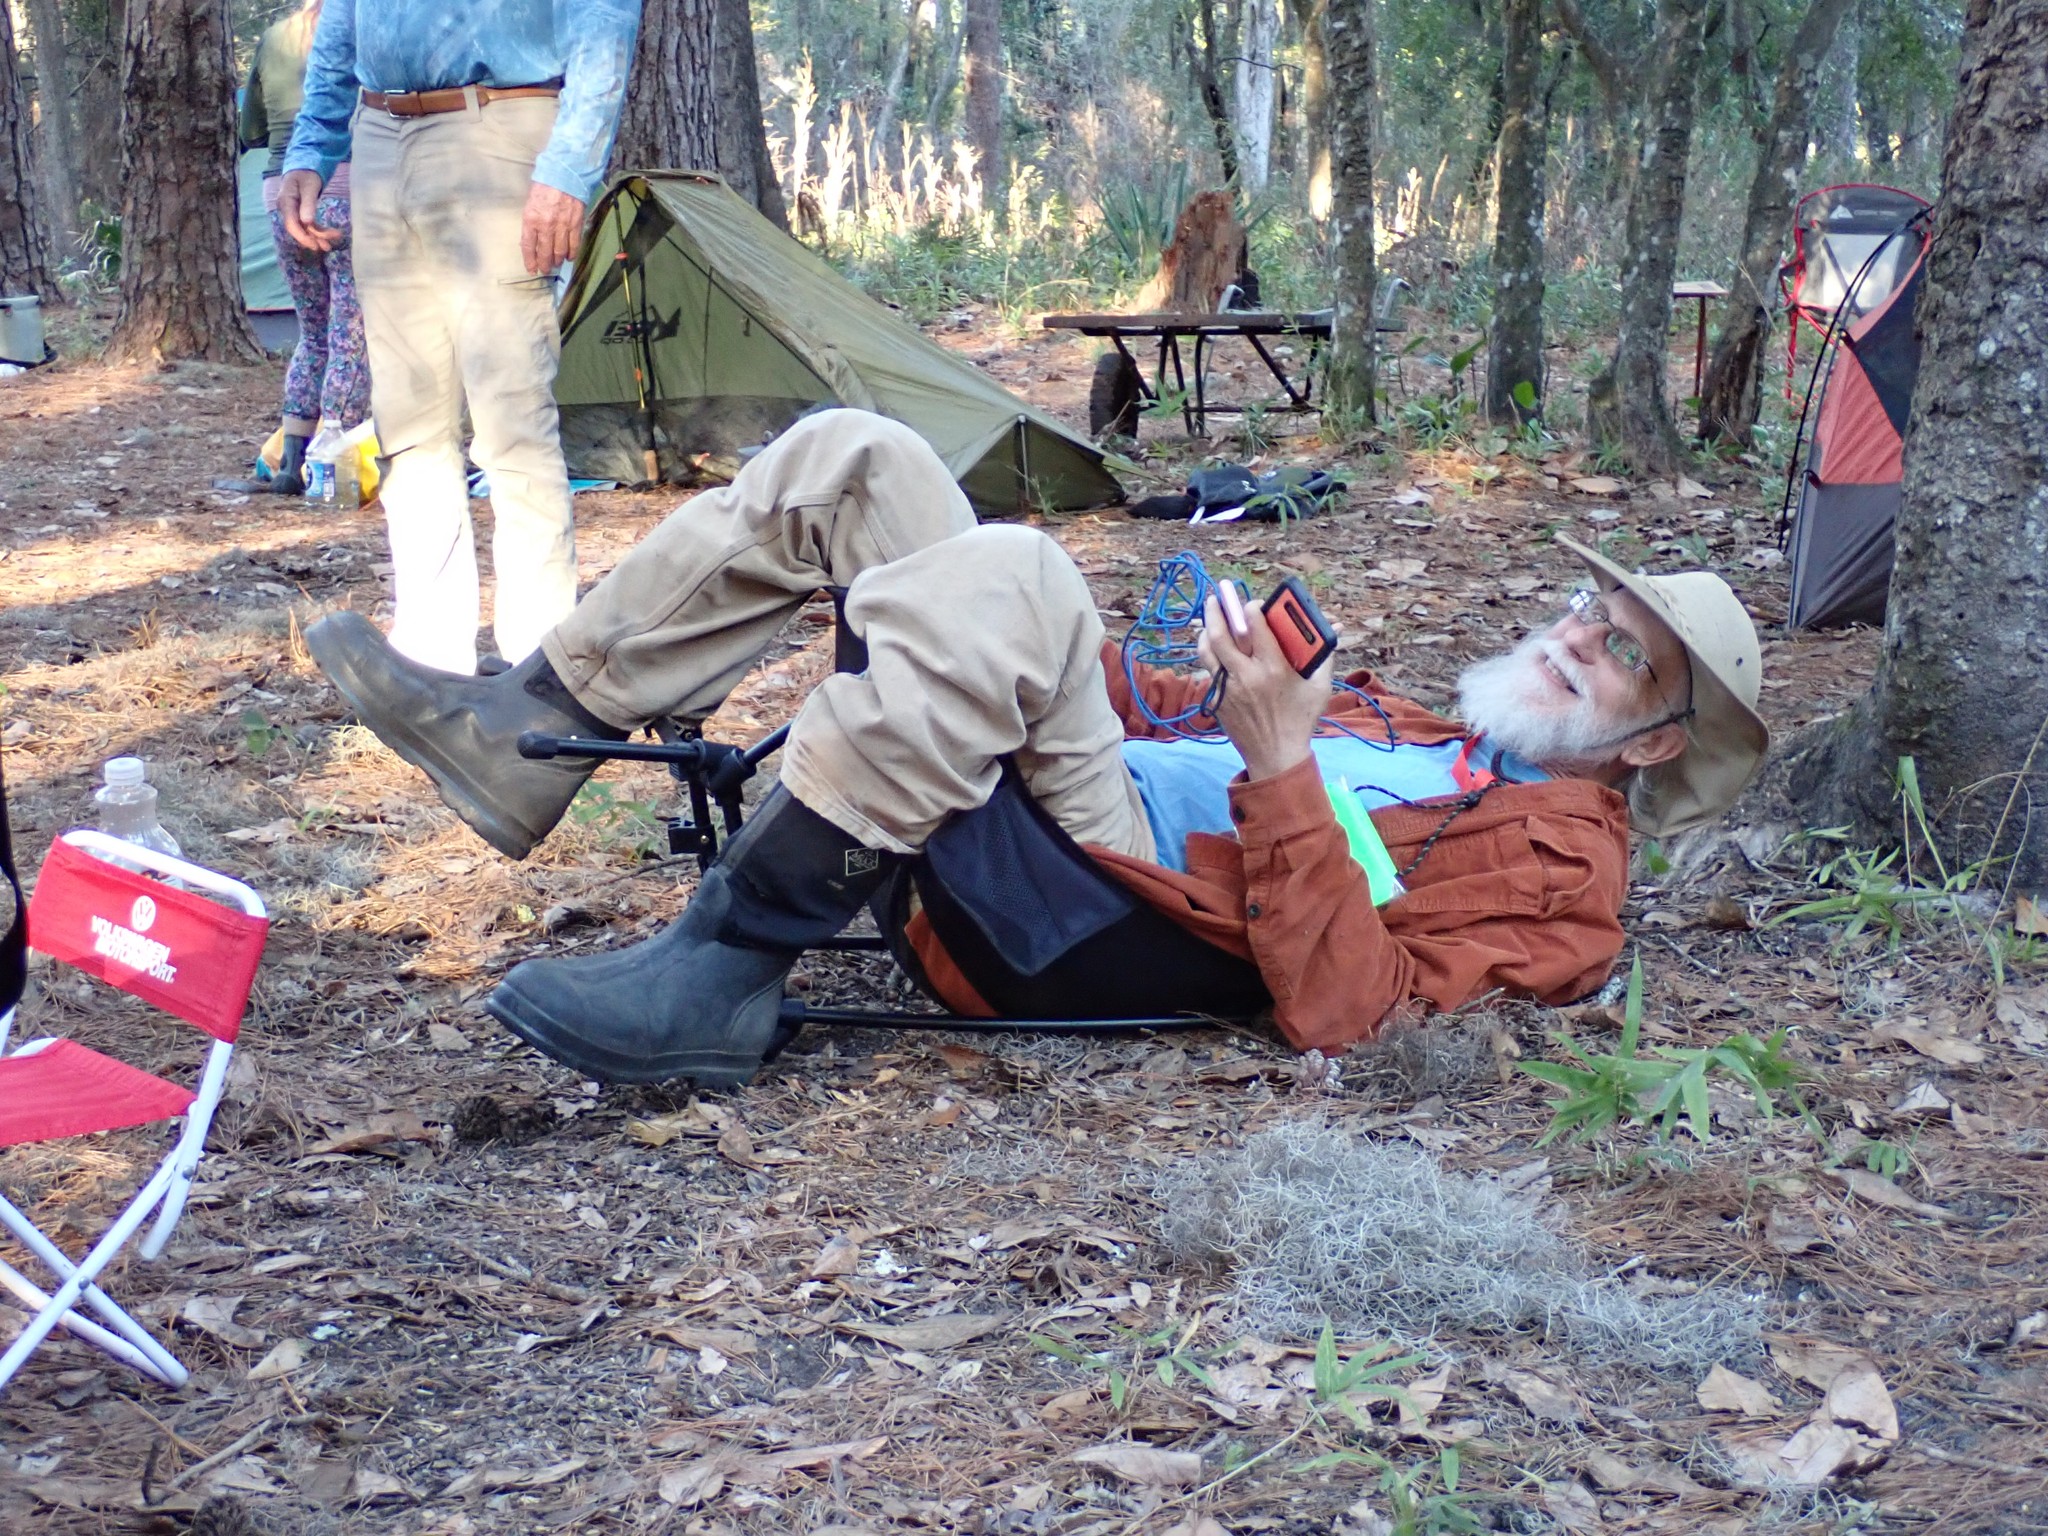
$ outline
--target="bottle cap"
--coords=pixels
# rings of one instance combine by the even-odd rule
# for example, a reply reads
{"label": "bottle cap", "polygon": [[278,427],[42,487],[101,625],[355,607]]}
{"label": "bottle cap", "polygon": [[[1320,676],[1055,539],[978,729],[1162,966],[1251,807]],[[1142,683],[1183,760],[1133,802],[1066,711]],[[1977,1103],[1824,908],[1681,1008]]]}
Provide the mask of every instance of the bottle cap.
{"label": "bottle cap", "polygon": [[143,759],[131,755],[108,760],[103,767],[104,782],[110,786],[129,786],[145,783],[147,778],[146,764]]}

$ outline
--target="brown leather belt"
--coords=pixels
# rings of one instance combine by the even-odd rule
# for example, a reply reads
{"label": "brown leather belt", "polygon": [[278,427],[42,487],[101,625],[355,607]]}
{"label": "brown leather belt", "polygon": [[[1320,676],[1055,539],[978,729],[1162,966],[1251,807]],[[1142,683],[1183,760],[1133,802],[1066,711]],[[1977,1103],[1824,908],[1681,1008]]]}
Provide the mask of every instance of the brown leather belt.
{"label": "brown leather belt", "polygon": [[408,118],[464,111],[468,108],[472,92],[479,107],[497,100],[559,96],[561,87],[558,83],[509,87],[480,86],[391,93],[363,90],[360,97],[366,107],[400,118]]}

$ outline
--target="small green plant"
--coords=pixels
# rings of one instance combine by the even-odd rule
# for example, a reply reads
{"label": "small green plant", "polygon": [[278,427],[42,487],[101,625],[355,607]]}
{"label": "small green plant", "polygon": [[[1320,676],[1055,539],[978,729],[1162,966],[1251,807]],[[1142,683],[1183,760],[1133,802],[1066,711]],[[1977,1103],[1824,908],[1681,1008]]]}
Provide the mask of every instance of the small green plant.
{"label": "small green plant", "polygon": [[1787,1033],[1781,1029],[1762,1042],[1743,1031],[1707,1048],[1655,1047],[1649,1056],[1638,1053],[1642,1016],[1642,969],[1639,955],[1631,966],[1621,1035],[1613,1053],[1590,1053],[1563,1032],[1554,1037],[1576,1064],[1529,1061],[1519,1070],[1564,1091],[1564,1097],[1552,1102],[1553,1116],[1537,1145],[1544,1145],[1567,1131],[1584,1140],[1623,1121],[1640,1125],[1657,1124],[1659,1136],[1668,1140],[1682,1123],[1701,1144],[1712,1139],[1708,1077],[1726,1077],[1749,1091],[1765,1117],[1776,1115],[1775,1097],[1783,1093],[1800,1117],[1814,1126],[1813,1116],[1798,1092],[1802,1070],[1783,1054]]}
{"label": "small green plant", "polygon": [[[1894,791],[1901,807],[1901,848],[1883,852],[1848,847],[1849,828],[1833,827],[1812,830],[1797,840],[1808,842],[1828,841],[1843,845],[1841,852],[1820,862],[1811,877],[1814,884],[1834,887],[1835,894],[1802,903],[1770,918],[1765,928],[1806,920],[1840,925],[1842,942],[1853,941],[1867,932],[1882,934],[1888,948],[1897,948],[1910,924],[1927,917],[1951,917],[1973,938],[1978,938],[1961,898],[1978,884],[1990,861],[1982,859],[1951,871],[1930,829],[1913,756],[1900,757]],[[2001,984],[2006,946],[1992,942],[1987,928],[1983,947]],[[1915,832],[1932,872],[1924,875],[1915,865]]]}
{"label": "small green plant", "polygon": [[1216,1383],[1207,1365],[1198,1357],[1185,1351],[1181,1325],[1169,1325],[1158,1330],[1118,1329],[1123,1337],[1114,1351],[1088,1349],[1066,1333],[1032,1334],[1027,1341],[1031,1347],[1074,1366],[1100,1374],[1106,1379],[1112,1408],[1121,1414],[1134,1401],[1137,1388],[1148,1375],[1170,1390],[1185,1375],[1214,1392]]}
{"label": "small green plant", "polygon": [[243,710],[239,718],[245,745],[253,756],[261,758],[286,734],[283,729],[272,725],[260,709],[252,707]]}
{"label": "small green plant", "polygon": [[1162,387],[1152,405],[1146,406],[1142,413],[1145,417],[1168,422],[1183,413],[1191,398],[1191,390],[1184,388]]}
{"label": "small green plant", "polygon": [[1269,419],[1269,409],[1263,402],[1255,402],[1244,406],[1238,433],[1241,451],[1247,459],[1254,458],[1270,451],[1277,439]]}
{"label": "small green plant", "polygon": [[1867,1139],[1860,1150],[1866,1169],[1889,1179],[1895,1179],[1912,1168],[1913,1158],[1910,1149],[1883,1139]]}
{"label": "small green plant", "polygon": [[1473,1495],[1459,1491],[1463,1457],[1454,1444],[1403,1469],[1378,1451],[1344,1449],[1316,1457],[1295,1470],[1312,1470],[1335,1465],[1360,1465],[1378,1469],[1377,1487],[1385,1499],[1388,1536],[1466,1536],[1492,1529],[1472,1507]]}
{"label": "small green plant", "polygon": [[1312,1385],[1318,1407],[1338,1409],[1362,1431],[1370,1427],[1358,1399],[1373,1398],[1406,1402],[1406,1393],[1385,1379],[1393,1373],[1421,1363],[1425,1357],[1417,1353],[1394,1356],[1392,1345],[1376,1345],[1353,1353],[1347,1358],[1340,1356],[1332,1325],[1326,1320],[1319,1336],[1312,1371]]}
{"label": "small green plant", "polygon": [[636,857],[645,858],[657,853],[664,843],[660,820],[654,803],[620,796],[610,784],[593,780],[586,783],[569,806],[569,816],[579,825],[589,827],[608,840],[625,843]]}

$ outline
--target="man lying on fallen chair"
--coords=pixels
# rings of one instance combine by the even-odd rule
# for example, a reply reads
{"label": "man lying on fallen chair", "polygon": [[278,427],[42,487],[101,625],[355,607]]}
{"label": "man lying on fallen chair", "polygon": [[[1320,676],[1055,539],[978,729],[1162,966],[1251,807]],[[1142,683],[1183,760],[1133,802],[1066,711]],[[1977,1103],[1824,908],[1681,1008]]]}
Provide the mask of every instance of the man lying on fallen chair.
{"label": "man lying on fallen chair", "polygon": [[[332,614],[306,632],[312,654],[367,727],[434,780],[446,802],[498,851],[519,859],[550,832],[594,767],[590,759],[524,760],[514,746],[522,731],[620,738],[660,717],[709,715],[796,610],[822,588],[845,588],[844,621],[866,648],[866,670],[826,677],[795,716],[776,787],[729,843],[680,918],[655,937],[605,954],[520,963],[486,1004],[491,1014],[553,1058],[603,1081],[744,1082],[782,1045],[781,988],[801,950],[829,939],[892,882],[899,893],[884,919],[921,982],[956,1012],[1081,1019],[1196,1011],[1245,1018],[1266,1008],[1293,1046],[1333,1052],[1374,1036],[1390,1014],[1453,1009],[1491,990],[1562,1004],[1599,987],[1621,949],[1629,828],[1665,835],[1724,811],[1763,758],[1758,639],[1740,601],[1716,575],[1637,576],[1574,544],[1594,582],[1554,624],[1462,676],[1460,725],[1355,674],[1334,693],[1328,662],[1304,679],[1285,660],[1255,603],[1240,641],[1210,604],[1202,654],[1228,677],[1213,720],[1228,741],[1185,741],[1153,726],[1205,697],[1206,679],[1135,668],[1136,698],[1080,571],[1054,540],[1029,526],[978,523],[950,473],[911,429],[869,413],[839,409],[800,420],[724,487],[698,495],[660,523],[515,670],[490,678],[447,675],[404,659],[359,614]],[[1377,907],[1327,785],[1368,810],[1406,892]]]}

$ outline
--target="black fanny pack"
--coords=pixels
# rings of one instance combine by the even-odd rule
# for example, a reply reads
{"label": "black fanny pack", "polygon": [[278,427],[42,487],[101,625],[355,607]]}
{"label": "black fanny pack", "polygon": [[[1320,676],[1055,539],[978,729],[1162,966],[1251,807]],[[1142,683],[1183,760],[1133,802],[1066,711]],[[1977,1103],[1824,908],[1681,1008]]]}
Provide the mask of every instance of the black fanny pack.
{"label": "black fanny pack", "polygon": [[[935,934],[956,966],[987,1003],[1005,1015],[1054,1019],[1141,1018],[1186,1013],[1245,1020],[1271,1004],[1256,966],[1204,941],[1142,901],[1101,868],[1031,797],[1014,765],[1006,763],[997,791],[983,807],[952,817],[934,834],[893,896],[894,909],[884,931],[900,936],[913,882]],[[914,959],[898,941],[898,959],[916,976]]]}

